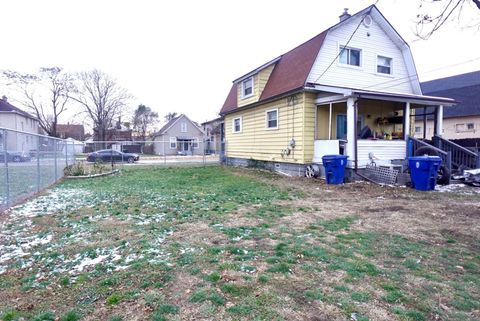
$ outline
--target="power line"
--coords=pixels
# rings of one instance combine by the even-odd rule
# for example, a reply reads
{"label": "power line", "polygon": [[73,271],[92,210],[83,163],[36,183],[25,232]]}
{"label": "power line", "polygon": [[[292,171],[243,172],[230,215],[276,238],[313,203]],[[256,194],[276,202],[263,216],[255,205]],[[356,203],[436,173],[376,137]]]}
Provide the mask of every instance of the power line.
{"label": "power line", "polygon": [[[366,17],[371,13],[372,7],[371,7],[367,13],[365,13],[353,32],[350,36],[344,47],[344,49],[339,50],[338,54],[335,57],[325,70],[319,75],[321,76],[317,77],[314,83],[318,83],[317,82],[331,67],[334,64],[341,54],[349,44],[355,34],[356,33]],[[376,1],[377,4],[379,0]]]}
{"label": "power line", "polygon": [[[384,87],[385,89],[389,88],[409,82],[414,78],[419,76],[417,72],[414,73],[414,74],[404,77],[394,79],[364,87],[364,89],[365,89],[392,83],[390,84],[392,85]],[[471,62],[475,61],[480,60],[480,56],[472,59],[458,63],[453,64],[433,69],[427,71],[422,74],[427,74],[433,72],[449,68],[465,64]],[[397,82],[402,80],[407,80],[398,83]]]}

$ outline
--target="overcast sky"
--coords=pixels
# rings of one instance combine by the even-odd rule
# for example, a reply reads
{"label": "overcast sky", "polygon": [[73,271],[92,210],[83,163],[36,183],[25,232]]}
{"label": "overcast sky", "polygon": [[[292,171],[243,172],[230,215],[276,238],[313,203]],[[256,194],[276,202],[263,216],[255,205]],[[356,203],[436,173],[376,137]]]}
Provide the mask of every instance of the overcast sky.
{"label": "overcast sky", "polygon": [[[316,0],[244,0],[240,1],[218,0],[135,1],[105,0],[59,1],[45,0],[18,0],[0,2],[2,41],[0,55],[0,68],[34,73],[39,67],[59,66],[71,71],[81,71],[98,68],[111,75],[136,98],[131,103],[133,108],[141,103],[151,107],[162,116],[169,112],[185,113],[198,123],[216,117],[231,86],[231,81],[307,40],[336,23],[344,7],[352,14],[375,2],[364,0],[338,0],[334,1]],[[463,29],[455,22],[440,31],[427,41],[415,41],[413,20],[416,16],[419,0],[379,0],[377,7],[410,45],[421,81],[480,69],[480,33],[476,28]],[[464,21],[480,16],[476,9],[467,6]]]}

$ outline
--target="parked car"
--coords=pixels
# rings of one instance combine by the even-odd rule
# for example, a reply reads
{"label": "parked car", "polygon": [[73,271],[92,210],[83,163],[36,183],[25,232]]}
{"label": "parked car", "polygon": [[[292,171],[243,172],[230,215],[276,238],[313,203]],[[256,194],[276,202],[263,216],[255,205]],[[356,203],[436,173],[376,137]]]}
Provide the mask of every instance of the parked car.
{"label": "parked car", "polygon": [[4,151],[0,151],[0,162],[5,162],[5,154],[6,156],[7,162],[26,162],[31,160],[31,156],[26,152],[5,151]]}
{"label": "parked car", "polygon": [[94,162],[98,161],[109,162],[115,162],[122,161],[130,163],[134,163],[134,162],[139,160],[139,154],[121,152],[109,149],[105,150],[101,150],[88,154],[87,159],[88,162]]}

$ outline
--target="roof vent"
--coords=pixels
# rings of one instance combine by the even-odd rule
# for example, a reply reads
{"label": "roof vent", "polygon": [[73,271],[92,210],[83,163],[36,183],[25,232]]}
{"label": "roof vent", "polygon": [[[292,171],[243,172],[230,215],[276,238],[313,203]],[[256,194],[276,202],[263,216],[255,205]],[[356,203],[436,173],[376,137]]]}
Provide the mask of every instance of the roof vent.
{"label": "roof vent", "polygon": [[343,11],[342,15],[339,16],[340,20],[340,22],[342,22],[351,17],[351,16],[348,12],[348,8],[344,8],[344,13]]}
{"label": "roof vent", "polygon": [[7,102],[8,99],[7,96],[3,95],[1,99],[5,102]]}

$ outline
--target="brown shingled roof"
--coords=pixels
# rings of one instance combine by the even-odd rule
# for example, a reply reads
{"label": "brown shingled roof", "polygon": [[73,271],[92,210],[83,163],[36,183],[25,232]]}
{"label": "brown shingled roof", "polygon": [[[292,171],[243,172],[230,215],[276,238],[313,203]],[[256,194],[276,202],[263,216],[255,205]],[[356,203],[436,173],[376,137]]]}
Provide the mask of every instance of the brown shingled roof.
{"label": "brown shingled roof", "polygon": [[233,109],[237,108],[237,85],[235,84],[233,84],[225,102],[220,112],[220,114],[226,113],[233,110]]}
{"label": "brown shingled roof", "polygon": [[325,31],[320,34],[285,54],[282,57],[275,67],[261,95],[260,100],[264,100],[302,87],[305,85],[308,76],[327,33],[327,31]]}
{"label": "brown shingled roof", "polygon": [[[306,82],[307,78],[328,31],[327,30],[281,56],[280,60],[276,64],[262,93],[259,101],[263,101],[290,91],[303,88]],[[234,110],[237,106],[237,84],[234,83],[219,114],[224,114]]]}

